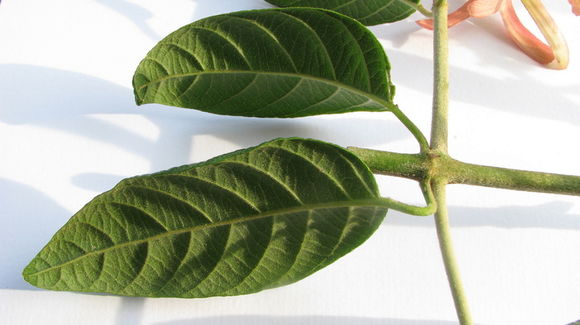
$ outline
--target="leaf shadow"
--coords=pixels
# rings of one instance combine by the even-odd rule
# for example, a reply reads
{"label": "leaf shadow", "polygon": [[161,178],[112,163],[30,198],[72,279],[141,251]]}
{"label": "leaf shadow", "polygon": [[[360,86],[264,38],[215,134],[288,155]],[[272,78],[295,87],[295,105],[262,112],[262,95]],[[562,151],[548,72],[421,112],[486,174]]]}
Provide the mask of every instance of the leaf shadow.
{"label": "leaf shadow", "polygon": [[69,212],[48,196],[30,186],[6,179],[0,178],[0,221],[2,225],[0,229],[0,238],[2,238],[2,245],[0,245],[0,289],[35,289],[23,280],[21,273],[24,268],[37,252],[60,226],[68,219]]}
{"label": "leaf shadow", "polygon": [[413,22],[408,20],[404,20],[399,22],[374,26],[370,26],[369,28],[379,39],[390,43],[391,46],[395,48],[401,48],[413,37],[413,33],[419,30],[419,27]]}
{"label": "leaf shadow", "polygon": [[225,13],[223,8],[228,8],[228,12],[231,12],[243,10],[262,9],[275,7],[263,0],[226,0],[218,1],[196,0],[192,0],[195,5],[193,16],[193,20],[201,19],[207,17]]}
{"label": "leaf shadow", "polygon": [[153,40],[158,40],[162,37],[154,31],[149,25],[148,20],[153,17],[153,13],[139,5],[135,3],[125,0],[96,0],[98,3],[115,11],[129,20],[135,25],[148,37]]}
{"label": "leaf shadow", "polygon": [[[569,123],[573,125],[580,125],[580,107],[569,98],[578,94],[580,83],[565,87],[551,87],[533,77],[529,77],[525,74],[534,67],[529,63],[514,57],[504,57],[494,63],[510,75],[506,77],[488,76],[462,68],[456,65],[450,66],[450,73],[455,81],[451,89],[451,96],[455,101],[472,104],[516,114],[535,117]],[[417,71],[430,71],[432,64],[431,60],[415,55],[406,53],[392,48],[388,53],[393,63],[393,79],[396,84],[430,95],[432,89],[432,78],[417,78]],[[482,57],[488,56],[494,62],[497,58],[497,53],[493,54],[483,50]]]}
{"label": "leaf shadow", "polygon": [[451,325],[457,323],[449,321],[427,320],[414,320],[383,318],[357,317],[341,316],[320,316],[316,315],[306,316],[273,316],[251,315],[241,315],[237,316],[221,316],[170,321],[155,323],[155,325],[199,325],[203,324],[220,325],[268,325],[272,324],[283,325]]}
{"label": "leaf shadow", "polygon": [[145,306],[146,298],[126,297],[122,297],[118,308],[115,319],[115,325],[138,325],[142,324]]}
{"label": "leaf shadow", "polygon": [[[218,116],[191,110],[164,107],[154,104],[139,109],[132,101],[132,90],[101,79],[74,72],[30,65],[0,64],[0,97],[2,101],[0,112],[0,121],[13,126],[26,125],[49,129],[113,146],[117,149],[139,156],[149,162],[149,170],[153,172],[206,159],[211,157],[200,157],[207,149],[208,141],[196,140],[203,135],[222,140],[234,148],[253,146],[273,138],[297,136],[309,137],[352,145],[383,143],[411,136],[403,129],[395,127],[395,122],[356,117],[352,118],[339,117],[328,120],[310,119],[296,119],[292,120],[245,118]],[[20,272],[25,265],[72,214],[42,192],[22,184],[6,180],[0,180],[1,231],[6,245],[0,247],[3,259],[0,269],[0,288],[28,289],[32,288],[21,279]],[[81,174],[73,175],[69,181],[73,185],[99,193],[112,188],[120,179],[135,175],[114,175],[97,171],[89,171]],[[153,126],[158,135],[154,137],[135,132],[119,123],[110,123],[101,117],[110,115],[121,116],[134,115],[144,119]],[[393,126],[393,135],[383,131],[385,124]],[[369,137],[368,129],[376,129],[378,136]],[[45,139],[34,139],[34,145],[42,146]],[[62,148],[65,155],[77,155]],[[357,132],[343,132],[356,127]],[[16,247],[10,251],[6,251],[7,247]],[[11,252],[19,252],[18,257]],[[52,159],[48,156],[42,159]]]}
{"label": "leaf shadow", "polygon": [[[320,138],[348,145],[363,143],[370,145],[388,142],[411,136],[394,121],[381,121],[365,117],[339,116],[321,121],[317,117],[296,119],[267,119],[219,116],[193,110],[151,105],[138,107],[134,104],[132,90],[101,79],[74,72],[30,65],[0,64],[0,71],[7,77],[0,79],[0,95],[4,109],[0,110],[0,121],[13,125],[32,125],[52,129],[104,143],[110,144],[120,149],[147,159],[150,163],[151,172],[190,163],[190,151],[194,143],[193,138],[202,135],[218,138],[235,146],[246,147],[279,137],[290,137],[294,136]],[[141,116],[156,128],[157,137],[143,136],[117,123],[109,123],[100,117],[111,114]],[[384,131],[385,123],[395,131],[391,135],[379,130],[379,124]],[[369,137],[369,129],[377,129],[377,137]],[[352,129],[348,132],[335,132],[347,128]],[[355,129],[361,132],[351,132]]]}
{"label": "leaf shadow", "polygon": [[[464,207],[460,206],[451,206],[448,208],[452,227],[492,227],[506,229],[518,229],[531,228],[556,229],[569,230],[573,229],[580,230],[580,215],[569,212],[573,206],[572,203],[560,201],[555,201],[538,205],[525,207],[519,206],[507,206],[492,208]],[[432,218],[415,217],[398,213],[393,213],[385,219],[384,224],[390,226],[434,227]]]}

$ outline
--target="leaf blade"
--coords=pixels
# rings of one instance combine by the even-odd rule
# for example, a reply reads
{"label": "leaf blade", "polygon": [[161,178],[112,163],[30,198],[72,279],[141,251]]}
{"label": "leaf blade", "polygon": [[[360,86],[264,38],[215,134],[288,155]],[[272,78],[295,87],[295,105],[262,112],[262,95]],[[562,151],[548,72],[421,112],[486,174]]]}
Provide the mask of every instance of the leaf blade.
{"label": "leaf blade", "polygon": [[353,18],[368,26],[394,22],[402,20],[414,13],[416,9],[407,3],[418,4],[420,0],[407,0],[403,1],[395,0],[301,0],[265,0],[274,5],[282,7],[305,7],[322,8],[335,11]]}
{"label": "leaf blade", "polygon": [[[133,81],[137,104],[157,103],[200,110],[217,114],[264,117],[297,117],[321,114],[332,114],[356,111],[385,111],[391,107],[394,88],[390,81],[388,60],[376,38],[360,24],[347,17],[332,12],[313,9],[269,9],[234,13],[207,18],[183,27],[170,35],[153,48],[137,69]],[[338,91],[340,96],[325,100]]]}
{"label": "leaf blade", "polygon": [[371,172],[354,156],[343,149],[313,140],[281,139],[199,164],[181,167],[164,172],[126,179],[109,192],[103,193],[82,209],[63,227],[23,272],[25,279],[35,285],[51,289],[109,293],[136,296],[198,297],[245,294],[294,282],[322,268],[354,248],[371,235],[382,220],[387,209],[376,205],[378,194]]}

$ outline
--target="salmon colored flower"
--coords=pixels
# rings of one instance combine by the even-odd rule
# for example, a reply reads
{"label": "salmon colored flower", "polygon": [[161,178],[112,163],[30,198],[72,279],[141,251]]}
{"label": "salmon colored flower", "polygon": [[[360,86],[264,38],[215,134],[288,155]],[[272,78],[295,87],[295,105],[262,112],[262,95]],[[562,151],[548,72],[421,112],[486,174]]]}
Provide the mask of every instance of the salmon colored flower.
{"label": "salmon colored flower", "polygon": [[580,0],[569,0],[570,5],[571,3],[573,13],[578,16],[580,15]]}
{"label": "salmon colored flower", "polygon": [[[468,0],[465,4],[453,12],[448,17],[448,26],[451,27],[469,18],[479,18],[486,17],[498,12],[500,13],[508,34],[517,46],[525,53],[534,60],[551,68],[558,69],[565,69],[568,64],[568,47],[564,38],[554,21],[548,13],[540,0],[521,0],[525,7],[532,17],[546,40],[548,44],[546,44],[540,40],[528,30],[520,21],[514,8],[511,0]],[[572,7],[572,12],[576,15],[580,15],[580,0],[568,0]],[[433,20],[430,19],[416,21],[421,26],[428,29],[433,29]]]}

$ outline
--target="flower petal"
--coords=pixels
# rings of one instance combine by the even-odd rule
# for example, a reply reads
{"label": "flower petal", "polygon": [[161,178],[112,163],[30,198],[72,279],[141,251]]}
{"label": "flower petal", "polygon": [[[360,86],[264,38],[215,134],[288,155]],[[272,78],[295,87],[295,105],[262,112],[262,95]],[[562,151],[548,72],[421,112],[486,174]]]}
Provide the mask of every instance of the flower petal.
{"label": "flower petal", "polygon": [[502,4],[503,0],[475,0],[467,2],[466,6],[467,4],[468,11],[471,17],[477,18],[481,18],[489,16],[499,11]]}
{"label": "flower petal", "polygon": [[570,3],[572,7],[572,11],[575,15],[580,16],[580,0],[569,0],[569,4]]}
{"label": "flower petal", "polygon": [[[470,17],[468,8],[468,4],[474,0],[471,0],[450,14],[448,16],[448,27],[450,28]],[[434,23],[433,19],[424,19],[416,21],[418,25],[426,29],[433,30],[434,28]]]}
{"label": "flower petal", "polygon": [[509,35],[522,51],[534,60],[551,68],[558,69],[565,69],[568,64],[568,48],[564,39],[553,20],[546,11],[540,0],[522,0],[522,2],[540,29],[550,46],[543,43],[524,26],[519,19],[515,11],[511,0],[505,0],[500,10],[501,15]]}
{"label": "flower petal", "polygon": [[[497,12],[501,6],[502,0],[468,0],[465,4],[448,15],[448,27],[450,28],[471,17],[480,18],[485,17]],[[434,27],[434,23],[432,19],[425,19],[416,21],[418,25],[424,28],[432,30]]]}

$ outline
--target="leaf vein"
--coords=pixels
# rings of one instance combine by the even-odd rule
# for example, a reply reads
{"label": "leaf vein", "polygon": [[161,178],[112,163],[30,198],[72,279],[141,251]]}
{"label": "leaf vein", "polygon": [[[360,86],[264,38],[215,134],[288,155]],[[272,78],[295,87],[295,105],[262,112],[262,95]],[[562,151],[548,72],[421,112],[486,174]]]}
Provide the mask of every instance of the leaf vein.
{"label": "leaf vein", "polygon": [[372,90],[371,82],[370,78],[370,74],[368,66],[367,58],[366,57],[359,41],[355,36],[351,30],[339,20],[335,17],[331,16],[330,14],[325,12],[326,15],[328,16],[332,19],[337,21],[341,23],[352,37],[356,46],[356,47],[359,51],[364,63],[362,65],[364,69],[366,76],[367,87],[366,91],[371,92]]}
{"label": "leaf vein", "polygon": [[381,11],[388,7],[392,5],[395,0],[390,0],[383,6],[372,12],[366,16],[362,17],[359,17],[358,20],[361,20],[369,18],[375,15],[380,13],[380,11]]}
{"label": "leaf vein", "polygon": [[140,276],[145,268],[148,258],[149,260],[150,253],[149,242],[144,242],[145,250],[145,258],[142,259],[142,263],[140,263],[139,267],[135,268],[138,270],[136,274],[131,281],[126,284],[119,292],[125,292],[129,287],[135,283],[135,282]]}
{"label": "leaf vein", "polygon": [[187,246],[188,248],[186,253],[181,257],[179,262],[177,266],[171,276],[161,285],[157,291],[160,292],[174,279],[176,275],[184,264],[187,259],[188,255],[188,252],[191,252],[190,247],[193,241],[192,240],[192,232],[188,232],[185,234],[188,234],[187,241],[188,242]]}
{"label": "leaf vein", "polygon": [[218,267],[223,259],[224,256],[228,246],[229,242],[231,239],[232,225],[228,225],[227,239],[223,245],[222,250],[220,254],[212,268],[207,274],[204,278],[200,279],[193,287],[188,289],[184,291],[186,294],[196,289],[197,288],[215,273],[219,274]]}
{"label": "leaf vein", "polygon": [[321,47],[324,51],[325,57],[327,58],[328,62],[332,68],[331,69],[332,75],[334,80],[337,80],[337,78],[334,64],[331,58],[330,53],[328,49],[320,36],[312,26],[311,26],[305,21],[295,16],[294,16],[282,11],[278,11],[278,12],[291,18],[299,22],[305,26],[306,26],[309,31],[314,35],[319,42],[321,46]]}
{"label": "leaf vein", "polygon": [[164,174],[168,176],[170,176],[168,175],[174,176],[194,179],[198,180],[221,189],[231,194],[232,194],[240,199],[245,203],[258,212],[260,212],[260,209],[253,204],[250,200],[242,196],[237,192],[233,190],[223,186],[217,183],[201,177],[189,174],[185,175],[186,174]]}
{"label": "leaf vein", "polygon": [[262,174],[275,181],[282,188],[292,196],[299,204],[303,204],[302,200],[298,197],[297,193],[286,184],[281,181],[272,175],[254,165],[240,161],[228,160],[229,161],[225,161],[222,163],[227,163],[240,165],[245,166],[256,171],[257,171]]}
{"label": "leaf vein", "polygon": [[146,61],[150,61],[156,64],[163,69],[165,74],[168,75],[170,75],[169,70],[159,61],[151,57],[147,57],[143,60]]}
{"label": "leaf vein", "polygon": [[259,74],[255,74],[253,78],[248,84],[238,91],[230,96],[221,100],[210,106],[205,107],[206,109],[210,109],[216,106],[221,105],[227,101],[228,101],[238,96],[255,84],[258,79]]}
{"label": "leaf vein", "polygon": [[[201,70],[205,69],[204,68],[201,63],[201,62],[194,53],[195,52],[191,52],[186,48],[182,46],[177,43],[172,43],[169,42],[165,43],[160,43],[160,46],[172,47],[176,48],[178,53],[184,53],[188,55],[188,57],[192,58],[193,62],[197,69]],[[182,56],[186,57],[183,55],[182,55]]]}
{"label": "leaf vein", "polygon": [[377,199],[366,199],[364,200],[348,200],[298,205],[276,210],[262,212],[257,214],[230,219],[209,224],[198,225],[181,229],[177,229],[140,239],[112,245],[112,246],[95,251],[90,252],[85,255],[77,257],[61,264],[52,266],[43,270],[28,274],[30,276],[41,274],[64,266],[75,262],[80,259],[97,254],[105,253],[109,251],[156,240],[190,231],[199,231],[207,229],[222,227],[240,223],[249,222],[279,215],[284,216],[290,215],[311,210],[344,208],[353,206],[362,207],[372,207],[376,206],[390,208],[389,204]]}
{"label": "leaf vein", "polygon": [[171,76],[166,76],[149,82],[138,87],[137,90],[147,87],[151,84],[156,83],[160,83],[170,79],[180,78],[208,74],[259,74],[276,76],[287,77],[293,77],[302,78],[319,82],[325,83],[332,86],[343,88],[348,91],[366,97],[382,106],[385,110],[389,110],[392,104],[373,94],[343,83],[336,81],[298,73],[288,73],[278,72],[258,71],[236,70],[228,70],[226,71],[204,71],[180,74],[175,74]]}
{"label": "leaf vein", "polygon": [[[209,223],[213,222],[206,212],[205,212],[198,207],[183,199],[173,195],[170,193],[162,190],[140,185],[131,184],[126,187],[130,187],[141,188],[143,189],[156,192],[162,194],[171,198],[177,201],[184,203],[200,213]],[[166,228],[166,230],[170,230],[168,229]]]}
{"label": "leaf vein", "polygon": [[249,68],[252,69],[252,66],[250,62],[240,47],[232,40],[215,30],[206,27],[196,26],[190,26],[192,25],[188,26],[193,29],[202,30],[211,32],[225,40],[228,43],[236,50],[243,59]]}
{"label": "leaf vein", "polygon": [[263,25],[254,20],[253,20],[246,18],[235,16],[230,16],[230,18],[240,19],[241,20],[249,22],[256,26],[263,31],[271,38],[274,40],[275,44],[276,44],[280,47],[287,57],[292,65],[293,68],[297,73],[298,69],[294,60],[288,51],[273,33],[272,31]]}
{"label": "leaf vein", "polygon": [[338,11],[338,10],[347,6],[354,3],[358,2],[360,0],[351,0],[347,2],[331,9],[331,10]]}
{"label": "leaf vein", "polygon": [[[156,224],[160,226],[163,230],[168,231],[169,229],[158,220],[149,213],[143,209],[131,204],[122,202],[112,201],[111,202],[107,202],[108,204],[113,205],[117,205],[127,207],[138,211],[141,212],[149,218]],[[130,187],[139,187],[137,186],[127,186]]]}
{"label": "leaf vein", "polygon": [[105,237],[105,238],[111,242],[111,244],[115,244],[115,242],[111,236],[104,231],[93,225],[85,221],[77,221],[77,224],[75,225],[85,225],[94,230],[98,233]]}
{"label": "leaf vein", "polygon": [[336,187],[342,191],[348,199],[352,199],[351,198],[349,194],[339,181],[334,177],[333,176],[322,169],[315,163],[311,160],[304,156],[286,148],[279,146],[272,146],[270,147],[277,148],[290,153],[302,159],[307,162],[318,170],[321,174],[325,175],[329,179],[336,185]]}
{"label": "leaf vein", "polygon": [[[271,219],[270,221],[270,230],[266,246],[261,247],[263,248],[263,249],[258,260],[254,266],[252,267],[247,266],[250,270],[247,273],[235,286],[221,292],[236,290],[235,289],[244,284],[244,283],[254,272],[257,268],[261,266],[260,264],[263,260],[271,245],[268,244],[271,242],[273,235],[274,223]],[[264,267],[263,264],[262,267]]]}
{"label": "leaf vein", "polygon": [[300,246],[294,255],[293,261],[292,262],[285,272],[280,275],[276,280],[271,282],[275,283],[279,281],[285,276],[292,271],[293,268],[296,264],[301,251],[304,249],[304,246],[306,235],[308,231],[308,226],[312,217],[312,210],[310,210],[307,215],[306,218],[306,227],[305,231],[302,232],[302,235],[300,239]]}
{"label": "leaf vein", "polygon": [[334,96],[338,94],[342,89],[338,87],[336,87],[336,88],[330,95],[323,99],[317,102],[307,106],[295,111],[290,114],[286,115],[289,116],[299,116],[300,113],[306,111],[311,108],[315,106],[320,105],[327,101],[331,100]]}

